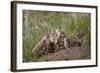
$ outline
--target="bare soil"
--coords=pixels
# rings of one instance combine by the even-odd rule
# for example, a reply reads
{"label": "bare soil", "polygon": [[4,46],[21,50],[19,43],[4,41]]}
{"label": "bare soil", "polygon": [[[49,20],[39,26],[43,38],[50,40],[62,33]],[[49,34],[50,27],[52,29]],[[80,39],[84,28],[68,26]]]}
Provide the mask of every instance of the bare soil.
{"label": "bare soil", "polygon": [[66,60],[75,60],[86,59],[90,59],[90,49],[82,47],[72,47],[70,48],[61,50],[57,52],[48,54],[49,55],[44,55],[39,58],[38,61],[53,61]]}

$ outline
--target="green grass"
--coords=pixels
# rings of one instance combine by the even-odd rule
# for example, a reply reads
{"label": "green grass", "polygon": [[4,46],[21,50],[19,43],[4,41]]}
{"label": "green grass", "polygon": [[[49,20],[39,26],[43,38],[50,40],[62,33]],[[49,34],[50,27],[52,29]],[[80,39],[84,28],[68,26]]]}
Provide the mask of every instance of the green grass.
{"label": "green grass", "polygon": [[[58,12],[42,11],[37,11],[23,10],[23,62],[28,62],[32,61],[30,60],[32,57],[32,50],[33,48],[38,42],[47,32],[54,31],[56,28],[57,30],[60,25],[64,30],[66,36],[71,37],[75,37],[75,34],[80,31],[83,31],[85,33],[85,37],[87,41],[86,40],[86,44],[90,45],[90,38],[91,40],[90,35],[91,35],[90,32],[91,26],[90,28],[90,23],[91,15],[88,13],[80,13],[64,12]],[[34,57],[33,60],[35,59]]]}

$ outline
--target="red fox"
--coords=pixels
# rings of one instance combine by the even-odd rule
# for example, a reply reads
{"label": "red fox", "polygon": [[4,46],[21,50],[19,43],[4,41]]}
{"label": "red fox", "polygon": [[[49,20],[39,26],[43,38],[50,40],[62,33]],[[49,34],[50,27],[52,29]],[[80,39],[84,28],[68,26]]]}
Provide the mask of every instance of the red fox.
{"label": "red fox", "polygon": [[[64,35],[64,32],[60,26],[59,29],[56,29],[55,31],[47,33],[37,44],[33,49],[32,51],[33,53],[38,53],[40,56],[44,54],[48,54],[48,53],[54,53],[54,51],[55,49],[59,48],[59,43],[61,43],[63,41],[63,44],[62,45],[66,48],[66,45],[63,45],[66,44],[66,41],[65,41],[65,35]],[[62,41],[61,40],[59,41],[59,39],[62,39]],[[40,50],[44,50],[44,51],[40,51]],[[37,50],[37,49],[39,49]],[[39,52],[40,51],[40,52]]]}

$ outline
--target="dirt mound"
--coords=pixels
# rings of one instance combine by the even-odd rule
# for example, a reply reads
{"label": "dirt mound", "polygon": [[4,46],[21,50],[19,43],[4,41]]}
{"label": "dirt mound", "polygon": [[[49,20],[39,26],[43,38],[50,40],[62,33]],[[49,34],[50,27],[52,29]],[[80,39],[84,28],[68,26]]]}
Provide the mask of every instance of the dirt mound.
{"label": "dirt mound", "polygon": [[76,60],[81,59],[86,59],[86,57],[89,57],[88,60],[90,57],[90,52],[89,54],[90,50],[88,48],[80,47],[72,47],[68,49],[64,49],[60,51],[53,53],[47,54],[49,55],[44,55],[37,60],[40,61],[51,61],[64,60],[75,60],[78,59]]}

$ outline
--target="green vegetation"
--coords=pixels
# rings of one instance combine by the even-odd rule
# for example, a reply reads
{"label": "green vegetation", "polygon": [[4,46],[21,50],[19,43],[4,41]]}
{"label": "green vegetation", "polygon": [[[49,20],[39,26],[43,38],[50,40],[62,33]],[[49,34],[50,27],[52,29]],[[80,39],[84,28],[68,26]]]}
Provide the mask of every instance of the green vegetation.
{"label": "green vegetation", "polygon": [[60,26],[63,28],[65,33],[66,37],[68,36],[69,37],[75,38],[75,36],[78,32],[82,31],[80,32],[84,32],[85,36],[85,46],[89,46],[90,48],[90,38],[91,40],[90,35],[91,35],[90,31],[91,33],[90,28],[91,30],[90,25],[91,15],[88,13],[81,13],[65,12],[58,12],[42,11],[35,11],[27,10],[23,10],[23,62],[28,62],[36,60],[34,59],[36,58],[32,58],[32,50],[33,48],[38,42],[47,32],[54,31],[56,29]]}

